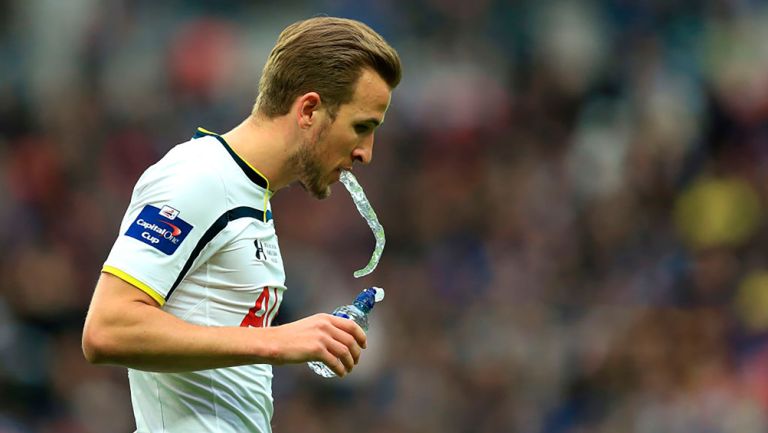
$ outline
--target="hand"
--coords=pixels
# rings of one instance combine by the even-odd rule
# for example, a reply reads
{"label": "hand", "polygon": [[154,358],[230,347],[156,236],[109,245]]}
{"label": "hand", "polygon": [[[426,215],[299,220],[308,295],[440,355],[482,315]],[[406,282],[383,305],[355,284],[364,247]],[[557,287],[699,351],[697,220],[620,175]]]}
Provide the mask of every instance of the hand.
{"label": "hand", "polygon": [[298,363],[310,361],[322,361],[341,378],[351,371],[358,362],[362,349],[366,347],[366,336],[362,328],[353,321],[328,314],[321,313],[284,325],[263,329],[268,332],[274,344],[273,349],[273,363],[277,364],[290,363]]}

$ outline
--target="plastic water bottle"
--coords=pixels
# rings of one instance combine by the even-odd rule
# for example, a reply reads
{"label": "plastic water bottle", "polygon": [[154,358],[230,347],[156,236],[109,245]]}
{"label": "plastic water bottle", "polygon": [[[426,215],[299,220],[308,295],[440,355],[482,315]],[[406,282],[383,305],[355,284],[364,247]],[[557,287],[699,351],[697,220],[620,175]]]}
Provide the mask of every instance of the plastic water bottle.
{"label": "plastic water bottle", "polygon": [[[332,315],[352,320],[360,326],[366,333],[368,329],[368,316],[375,304],[384,299],[384,289],[376,287],[371,287],[362,291],[356,298],[352,304],[338,307],[332,313]],[[312,361],[307,364],[316,374],[328,378],[334,377],[337,375],[321,361]]]}

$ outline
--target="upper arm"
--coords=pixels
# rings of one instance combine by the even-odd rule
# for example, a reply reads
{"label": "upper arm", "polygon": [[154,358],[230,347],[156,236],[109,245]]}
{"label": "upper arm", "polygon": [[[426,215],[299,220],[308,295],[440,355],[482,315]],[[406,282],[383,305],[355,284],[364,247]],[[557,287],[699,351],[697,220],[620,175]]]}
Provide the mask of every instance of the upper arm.
{"label": "upper arm", "polygon": [[85,322],[82,338],[83,351],[87,359],[92,362],[100,362],[103,353],[112,345],[110,328],[122,326],[122,321],[134,316],[132,312],[139,308],[160,308],[158,302],[151,296],[135,286],[111,274],[103,272],[96,285]]}
{"label": "upper arm", "polygon": [[144,173],[134,189],[131,201],[121,223],[120,231],[105,262],[93,295],[83,332],[83,349],[90,362],[109,362],[110,357],[137,348],[152,331],[165,330],[166,315],[161,308],[175,287],[186,274],[194,270],[196,254],[207,230],[219,217],[226,204],[226,191],[219,175],[200,163],[205,160],[204,147],[188,146],[176,148]]}
{"label": "upper arm", "polygon": [[117,308],[126,306],[136,302],[160,308],[160,304],[149,294],[132,284],[110,273],[102,272],[100,277],[96,285],[89,311]]}

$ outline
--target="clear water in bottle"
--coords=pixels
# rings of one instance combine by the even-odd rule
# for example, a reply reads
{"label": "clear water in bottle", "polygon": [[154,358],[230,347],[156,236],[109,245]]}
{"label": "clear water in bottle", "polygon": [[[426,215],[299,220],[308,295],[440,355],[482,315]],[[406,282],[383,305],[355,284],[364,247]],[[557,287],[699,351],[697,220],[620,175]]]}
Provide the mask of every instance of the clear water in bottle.
{"label": "clear water in bottle", "polygon": [[[355,321],[366,333],[368,329],[368,316],[375,304],[381,301],[384,297],[384,290],[377,287],[372,287],[362,291],[356,298],[352,304],[338,307],[332,313],[333,315]],[[318,361],[308,362],[308,366],[318,375],[328,378],[337,376],[332,370],[323,363]]]}

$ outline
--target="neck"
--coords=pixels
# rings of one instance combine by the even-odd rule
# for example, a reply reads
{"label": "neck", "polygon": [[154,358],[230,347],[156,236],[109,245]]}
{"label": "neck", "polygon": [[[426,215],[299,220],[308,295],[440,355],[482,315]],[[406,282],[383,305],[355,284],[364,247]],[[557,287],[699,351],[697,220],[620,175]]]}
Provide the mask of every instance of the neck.
{"label": "neck", "polygon": [[222,136],[237,154],[266,177],[269,181],[270,189],[275,192],[283,188],[296,180],[298,176],[297,169],[290,164],[290,158],[294,151],[296,140],[290,133],[291,129],[286,116],[271,119],[260,116],[251,115],[239,125]]}

